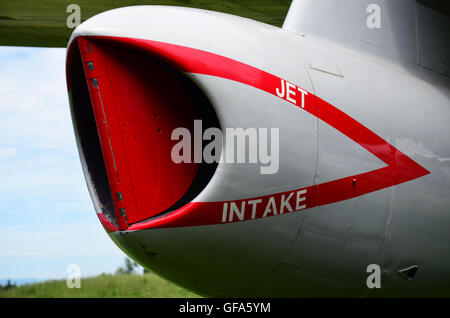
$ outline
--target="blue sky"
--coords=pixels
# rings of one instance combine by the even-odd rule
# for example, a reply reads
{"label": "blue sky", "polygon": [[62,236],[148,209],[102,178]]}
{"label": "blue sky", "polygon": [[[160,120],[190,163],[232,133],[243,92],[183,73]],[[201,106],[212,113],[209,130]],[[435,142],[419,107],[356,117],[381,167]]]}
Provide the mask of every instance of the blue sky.
{"label": "blue sky", "polygon": [[97,219],[86,187],[79,160],[72,128],[65,82],[65,48],[25,48],[0,46],[0,218],[0,278],[19,278],[30,277],[42,279],[65,278],[67,265],[80,264],[82,276],[88,276],[115,271],[123,262],[125,256],[108,237]]}

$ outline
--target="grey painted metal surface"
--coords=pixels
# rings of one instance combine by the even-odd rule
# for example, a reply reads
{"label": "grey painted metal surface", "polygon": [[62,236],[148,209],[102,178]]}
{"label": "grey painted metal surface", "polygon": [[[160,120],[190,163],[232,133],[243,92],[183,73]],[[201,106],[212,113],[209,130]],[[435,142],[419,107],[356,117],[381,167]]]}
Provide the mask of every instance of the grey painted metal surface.
{"label": "grey painted metal surface", "polygon": [[[295,1],[282,30],[249,20],[201,10],[161,7],[125,8],[104,13],[85,22],[71,37],[91,35],[118,36],[147,39],[191,47],[231,58],[274,74],[308,90],[356,120],[428,170],[429,174],[414,180],[346,200],[297,212],[243,222],[213,225],[111,232],[110,236],[129,256],[163,276],[204,295],[223,296],[407,296],[449,295],[450,189],[450,101],[449,78],[439,62],[433,63],[433,55],[422,50],[424,42],[416,38],[416,12],[424,12],[411,2],[369,1],[341,1],[340,6],[346,10],[337,18],[330,1]],[[280,171],[274,175],[261,175],[257,166],[220,164],[211,182],[194,201],[209,202],[243,199],[296,189],[382,168],[386,164],[325,122],[306,112],[300,112],[285,101],[247,85],[208,75],[188,74],[204,91],[215,109],[222,127],[280,127]],[[388,21],[381,34],[371,36],[370,30],[355,31],[351,14],[354,10],[365,9],[369,2],[378,2],[388,16],[402,11],[402,16]],[[368,264],[379,264],[382,270],[382,289],[370,290],[366,285]],[[413,280],[406,280],[397,272],[412,266],[420,267]],[[335,29],[336,23],[343,21],[343,29]],[[420,23],[432,23],[425,16]],[[314,28],[320,21],[323,29]]]}

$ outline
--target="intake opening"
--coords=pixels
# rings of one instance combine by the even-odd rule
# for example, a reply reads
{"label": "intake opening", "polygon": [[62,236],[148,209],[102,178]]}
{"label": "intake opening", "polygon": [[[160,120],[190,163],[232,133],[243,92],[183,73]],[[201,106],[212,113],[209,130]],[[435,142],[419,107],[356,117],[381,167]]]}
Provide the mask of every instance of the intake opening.
{"label": "intake opening", "polygon": [[114,226],[118,226],[114,210],[113,201],[105,167],[104,160],[96,125],[92,106],[86,81],[84,77],[84,72],[80,53],[76,41],[68,51],[67,79],[71,86],[70,92],[72,121],[85,177],[93,200],[96,200],[95,204],[105,216]]}
{"label": "intake opening", "polygon": [[[176,163],[171,156],[173,146],[180,141],[171,139],[172,131],[177,128],[186,128],[190,133],[192,144],[198,133],[194,129],[194,120],[202,120],[201,137],[206,129],[212,127],[221,128],[213,107],[201,89],[190,79],[172,66],[148,52],[118,43],[111,39],[77,38],[69,50],[67,70],[68,74],[68,84],[71,88],[73,121],[79,144],[80,152],[86,163],[85,176],[102,211],[110,222],[118,225],[120,229],[125,229],[128,225],[173,211],[192,201],[208,184],[214,174],[218,164],[202,162]],[[201,139],[201,150],[207,143]]]}

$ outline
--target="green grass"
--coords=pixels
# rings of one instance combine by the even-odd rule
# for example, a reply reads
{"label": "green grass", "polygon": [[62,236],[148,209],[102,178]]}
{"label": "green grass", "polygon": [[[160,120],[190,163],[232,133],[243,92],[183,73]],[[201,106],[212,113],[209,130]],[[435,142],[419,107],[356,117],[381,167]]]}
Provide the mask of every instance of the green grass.
{"label": "green grass", "polygon": [[153,274],[149,273],[144,275],[135,275],[125,274],[107,275],[103,274],[95,277],[85,278],[81,278],[81,288],[67,288],[65,280],[56,280],[15,287],[8,290],[0,290],[0,298],[13,297],[28,298],[26,297],[49,298],[130,298],[194,298],[201,297],[195,294],[169,282]]}
{"label": "green grass", "polygon": [[0,0],[0,45],[40,46],[53,47],[65,47],[72,31],[66,27],[66,19],[69,14],[66,10],[68,4],[75,3],[81,7],[81,17],[82,21],[98,13],[115,8],[133,5],[156,4],[182,6],[206,9],[238,15],[274,25],[281,26],[287,13],[291,0],[79,0],[75,1],[63,0]]}

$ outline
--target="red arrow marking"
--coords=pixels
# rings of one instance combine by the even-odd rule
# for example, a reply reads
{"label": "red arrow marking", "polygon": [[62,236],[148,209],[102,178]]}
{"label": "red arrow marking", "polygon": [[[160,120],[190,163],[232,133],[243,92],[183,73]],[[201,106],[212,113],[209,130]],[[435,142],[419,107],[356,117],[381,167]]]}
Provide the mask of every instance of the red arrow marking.
{"label": "red arrow marking", "polygon": [[[293,193],[302,190],[306,190],[307,195],[302,203],[306,209],[345,200],[416,179],[430,173],[430,172],[370,130],[334,106],[309,92],[305,97],[304,108],[299,107],[320,119],[336,129],[384,162],[387,166],[376,170],[331,181],[296,190],[253,198],[226,202],[234,202],[238,208],[242,202],[252,200],[262,200],[255,209],[254,218],[263,217],[264,210],[271,197],[277,202]],[[232,59],[205,51],[177,45],[154,41],[138,39],[113,37],[90,37],[90,38],[112,41],[148,51],[177,66],[181,71],[220,77],[245,84],[259,89],[278,97],[276,90],[280,85],[282,79],[272,74]],[[130,225],[127,230],[135,230],[165,227],[178,227],[217,224],[222,224],[222,214],[224,202],[192,202],[177,210],[161,217]],[[105,222],[105,218],[101,218],[101,222]],[[110,231],[112,226],[107,226]]]}

